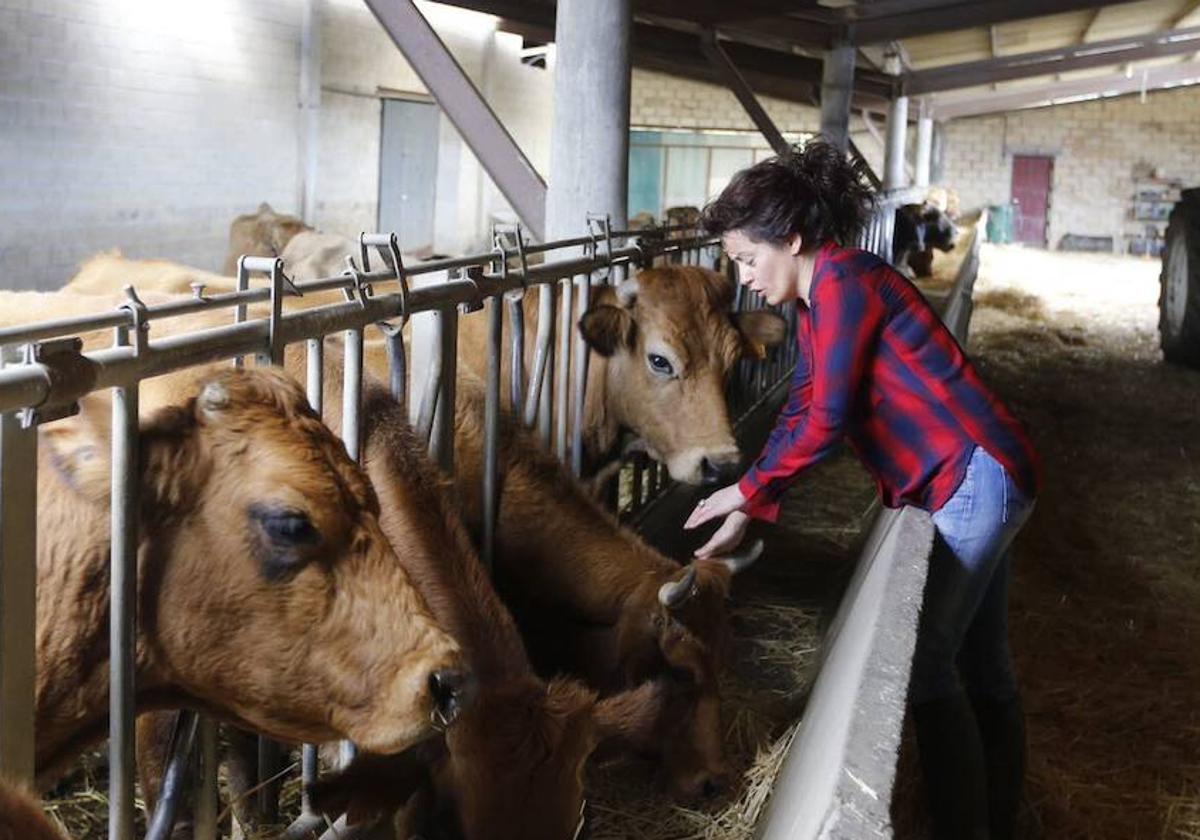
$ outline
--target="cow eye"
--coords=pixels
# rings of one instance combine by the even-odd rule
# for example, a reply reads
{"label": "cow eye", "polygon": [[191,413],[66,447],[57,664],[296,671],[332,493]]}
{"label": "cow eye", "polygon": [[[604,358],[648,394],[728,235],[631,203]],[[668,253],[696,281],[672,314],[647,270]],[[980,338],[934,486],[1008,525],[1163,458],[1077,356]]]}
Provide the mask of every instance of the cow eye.
{"label": "cow eye", "polygon": [[652,371],[663,376],[674,376],[674,370],[669,360],[660,355],[651,353],[647,358]]}
{"label": "cow eye", "polygon": [[292,546],[309,544],[317,541],[319,534],[306,514],[295,510],[265,509],[255,505],[250,511],[251,517],[256,520],[271,542],[280,546]]}

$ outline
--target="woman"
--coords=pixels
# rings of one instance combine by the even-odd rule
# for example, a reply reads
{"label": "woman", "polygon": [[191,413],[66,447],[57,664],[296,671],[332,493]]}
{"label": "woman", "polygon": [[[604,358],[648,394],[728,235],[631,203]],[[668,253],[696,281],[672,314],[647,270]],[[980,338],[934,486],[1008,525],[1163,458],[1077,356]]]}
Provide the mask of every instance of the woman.
{"label": "woman", "polygon": [[847,440],[876,480],[887,506],[915,505],[931,512],[936,531],[913,664],[910,699],[936,836],[955,839],[1012,837],[1024,766],[1024,731],[1007,638],[1008,546],[1032,509],[1037,487],[1037,458],[1022,426],[986,386],[924,297],[902,276],[875,255],[852,248],[874,199],[858,168],[832,145],[816,141],[740,172],[703,213],[702,222],[738,265],[740,281],[771,303],[797,307],[799,356],[787,401],[761,455],[740,480],[699,502],[684,527],[689,529],[721,517],[725,520],[697,556],[717,555],[740,542],[750,518],[774,521],[782,492],[801,473]]}

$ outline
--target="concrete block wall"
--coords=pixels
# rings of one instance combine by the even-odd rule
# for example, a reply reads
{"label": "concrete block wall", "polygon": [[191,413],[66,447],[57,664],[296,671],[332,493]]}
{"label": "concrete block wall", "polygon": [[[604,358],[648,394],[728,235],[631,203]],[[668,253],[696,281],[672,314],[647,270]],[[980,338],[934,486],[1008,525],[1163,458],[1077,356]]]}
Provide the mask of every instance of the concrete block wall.
{"label": "concrete block wall", "polygon": [[[712,129],[757,130],[731,90],[720,86],[636,68],[632,72],[631,101],[631,124],[637,128]],[[760,97],[761,104],[782,132],[811,132],[819,129],[820,117],[819,110],[813,107],[769,97]]]}
{"label": "concrete block wall", "polygon": [[[267,200],[279,211],[297,212],[300,198],[298,94],[302,0],[221,0],[191,5],[143,0],[0,0],[0,288],[57,289],[87,256],[114,247],[133,257],[162,257],[217,270],[224,260],[230,220]],[[323,229],[352,235],[376,225],[382,95],[425,95],[424,87],[360,0],[326,0],[322,4],[322,93],[315,221]],[[421,2],[422,9],[541,173],[547,169],[552,74],[519,63],[520,38],[495,31],[494,18]],[[492,218],[512,218],[509,209],[444,116],[439,153],[436,248],[454,253],[482,243]]]}
{"label": "concrete block wall", "polygon": [[1012,112],[1001,115],[953,120],[946,125],[946,183],[958,191],[964,207],[1007,202],[1011,197],[1012,155],[1029,154],[1054,156],[1048,235],[1050,247],[1056,247],[1065,234],[1112,236],[1117,248],[1124,247],[1123,233],[1136,230],[1139,224],[1127,220],[1134,190],[1134,168],[1157,167],[1166,177],[1182,179],[1187,186],[1200,186],[1200,87],[1187,87],[1147,94],[1144,102],[1136,95]]}
{"label": "concrete block wall", "polygon": [[286,209],[295,204],[297,184],[296,101],[300,18],[295,0],[266,0],[250,5],[224,0],[200,4],[168,4],[142,0],[2,0],[0,10],[0,287],[55,289],[69,279],[81,258],[114,246],[133,256],[165,255],[213,269],[221,264],[231,217],[265,200]]}

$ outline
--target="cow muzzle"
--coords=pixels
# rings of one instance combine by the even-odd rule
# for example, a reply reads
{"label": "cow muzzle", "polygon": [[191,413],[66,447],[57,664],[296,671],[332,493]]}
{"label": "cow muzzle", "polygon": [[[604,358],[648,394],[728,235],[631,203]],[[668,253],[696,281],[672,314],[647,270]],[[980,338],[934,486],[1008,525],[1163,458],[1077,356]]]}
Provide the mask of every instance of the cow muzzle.
{"label": "cow muzzle", "polygon": [[471,705],[477,693],[477,680],[471,672],[455,670],[438,670],[431,673],[428,679],[428,687],[433,703],[431,717],[434,727],[443,730],[453,724],[460,714]]}

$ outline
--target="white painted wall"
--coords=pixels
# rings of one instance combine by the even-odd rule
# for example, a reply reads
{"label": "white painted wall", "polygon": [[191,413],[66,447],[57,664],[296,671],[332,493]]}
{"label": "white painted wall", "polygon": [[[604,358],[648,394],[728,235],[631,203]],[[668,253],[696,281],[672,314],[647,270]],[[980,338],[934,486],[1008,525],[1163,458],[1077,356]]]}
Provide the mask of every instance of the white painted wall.
{"label": "white painted wall", "polygon": [[[133,257],[165,257],[212,270],[223,262],[230,220],[266,200],[283,212],[299,208],[299,53],[302,0],[208,0],[0,0],[0,287],[53,289],[68,281],[80,261],[98,251],[116,247]],[[322,90],[316,220],[323,229],[352,234],[376,227],[381,95],[425,95],[423,87],[361,0],[324,0],[322,34]],[[547,168],[552,73],[520,64],[520,38],[495,31],[494,18],[422,2],[423,10],[541,172]],[[512,214],[453,128],[443,119],[438,178],[436,248],[453,253],[484,243],[491,219]]]}

